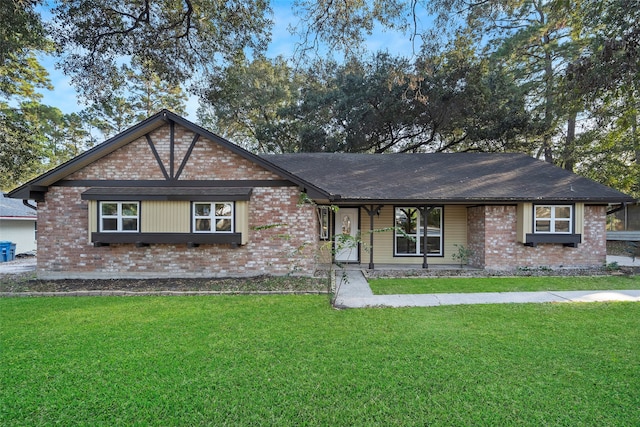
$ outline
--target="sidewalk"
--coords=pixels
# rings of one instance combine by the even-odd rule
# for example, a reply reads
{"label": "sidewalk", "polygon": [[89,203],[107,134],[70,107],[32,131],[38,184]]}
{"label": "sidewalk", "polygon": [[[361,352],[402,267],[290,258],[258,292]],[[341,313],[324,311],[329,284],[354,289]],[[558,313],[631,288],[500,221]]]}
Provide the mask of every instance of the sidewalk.
{"label": "sidewalk", "polygon": [[346,271],[343,278],[342,273],[337,273],[336,280],[336,287],[337,293],[334,306],[340,308],[389,307],[426,307],[444,305],[479,304],[518,303],[576,302],[629,301],[640,302],[640,290],[592,291],[514,292],[438,294],[373,295],[367,281],[361,271]]}

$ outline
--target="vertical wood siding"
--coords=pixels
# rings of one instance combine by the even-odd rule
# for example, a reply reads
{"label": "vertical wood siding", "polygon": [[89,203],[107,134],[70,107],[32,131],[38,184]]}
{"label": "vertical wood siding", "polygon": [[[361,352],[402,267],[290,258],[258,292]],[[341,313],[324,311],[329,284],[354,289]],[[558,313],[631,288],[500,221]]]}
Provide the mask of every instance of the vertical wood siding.
{"label": "vertical wood siding", "polygon": [[88,242],[91,243],[91,232],[97,232],[98,230],[97,218],[98,212],[97,210],[98,202],[94,200],[90,200],[88,204],[88,221],[89,227],[88,238]]}
{"label": "vertical wood siding", "polygon": [[524,243],[526,240],[526,235],[532,233],[533,223],[533,203],[520,203],[517,207],[517,241],[520,243]]}
{"label": "vertical wood siding", "polygon": [[575,219],[575,228],[574,233],[584,235],[584,224],[585,220],[584,215],[584,203],[576,203],[574,211]]}
{"label": "vertical wood siding", "polygon": [[235,231],[242,234],[242,239],[241,244],[246,245],[249,240],[249,209],[250,211],[249,201],[235,201]]}
{"label": "vertical wood siding", "polygon": [[189,201],[142,201],[140,205],[140,220],[141,232],[165,232],[186,233],[190,232],[191,215],[190,214],[191,209]]}

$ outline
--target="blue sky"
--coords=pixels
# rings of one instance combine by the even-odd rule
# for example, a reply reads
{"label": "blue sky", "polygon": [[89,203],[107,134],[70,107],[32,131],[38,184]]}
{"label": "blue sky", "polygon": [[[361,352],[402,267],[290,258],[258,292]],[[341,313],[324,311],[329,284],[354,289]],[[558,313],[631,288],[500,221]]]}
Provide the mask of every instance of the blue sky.
{"label": "blue sky", "polygon": [[[76,97],[76,91],[71,85],[71,79],[55,66],[56,59],[49,56],[44,56],[40,58],[42,65],[48,70],[54,89],[53,91],[42,90],[43,103],[49,105],[57,107],[64,113],[77,112],[85,108]],[[274,25],[272,31],[272,41],[267,52],[267,56],[272,58],[281,55],[289,58],[295,50],[297,38],[289,33],[288,27],[297,23],[298,19],[294,14],[291,8],[292,1],[274,0],[272,4]],[[398,32],[386,31],[378,27],[366,41],[366,46],[370,52],[387,51],[395,55],[412,56],[413,46],[408,35]],[[191,120],[196,120],[197,99],[191,97],[187,104],[187,117]]]}

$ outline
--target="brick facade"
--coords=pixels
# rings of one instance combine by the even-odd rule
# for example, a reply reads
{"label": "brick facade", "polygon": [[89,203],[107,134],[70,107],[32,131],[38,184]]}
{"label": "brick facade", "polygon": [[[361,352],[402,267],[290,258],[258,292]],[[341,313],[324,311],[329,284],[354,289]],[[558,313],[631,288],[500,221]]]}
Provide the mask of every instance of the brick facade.
{"label": "brick facade", "polygon": [[474,252],[470,260],[470,266],[492,270],[510,270],[520,268],[537,268],[541,267],[558,268],[597,268],[606,263],[606,239],[605,222],[606,214],[604,206],[585,206],[584,219],[584,232],[582,236],[582,241],[577,248],[564,247],[560,244],[540,244],[535,247],[529,247],[517,242],[516,232],[517,222],[517,206],[477,206],[468,208],[468,247]]}
{"label": "brick facade", "polygon": [[[117,141],[120,145],[106,146],[114,151],[61,178],[65,183],[50,185],[43,202],[38,202],[38,275],[43,278],[202,277],[244,277],[269,274],[274,275],[294,274],[312,275],[315,271],[321,244],[318,238],[318,223],[314,206],[298,205],[300,189],[285,178],[260,165],[269,166],[248,154],[237,154],[231,144],[218,143],[214,135],[195,137],[197,129],[171,121],[137,139]],[[248,206],[249,233],[247,245],[207,244],[192,248],[184,244],[154,244],[140,248],[133,244],[115,244],[95,248],[90,239],[89,202],[80,197],[89,185],[125,185],[131,187],[143,186],[143,181],[153,181],[153,185],[180,187],[180,181],[188,181],[192,187],[209,186],[231,185],[243,187],[245,180],[252,190]],[[492,270],[511,270],[519,268],[601,267],[606,260],[605,206],[584,206],[584,230],[579,248],[571,248],[558,244],[540,244],[536,247],[529,247],[517,242],[517,205],[468,206],[466,214],[466,245],[473,253],[469,261],[470,266]],[[449,234],[443,237],[453,239],[446,244],[463,243],[464,230],[459,235]],[[297,179],[286,172],[280,172],[298,183]],[[181,231],[189,239],[193,237],[186,232]]]}
{"label": "brick facade", "polygon": [[[181,180],[281,180],[281,177],[261,167],[213,142],[201,137],[196,144],[179,178]],[[141,137],[69,176],[66,180],[164,180],[164,176],[145,137]],[[167,173],[172,170],[169,145],[170,130],[168,125],[149,133],[150,137]],[[176,125],[174,136],[174,152],[173,171],[177,172],[196,134]]]}
{"label": "brick facade", "polygon": [[[137,247],[133,244],[114,244],[102,247],[94,247],[89,238],[88,202],[80,198],[87,187],[65,186],[52,186],[46,194],[45,201],[38,203],[39,226],[38,233],[38,275],[43,278],[61,278],[88,277],[105,278],[128,277],[238,277],[268,274],[277,275],[291,274],[312,275],[315,269],[315,255],[318,247],[317,222],[314,208],[308,205],[298,206],[300,190],[295,186],[276,186],[254,187],[249,204],[249,243],[239,247],[209,244],[191,248],[184,244],[153,244],[147,247]],[[192,153],[180,179],[199,180],[282,180],[283,178],[211,141],[200,138]],[[163,180],[164,176],[144,136],[132,142],[69,176],[66,180]],[[193,138],[193,133],[176,126],[174,137],[174,172],[178,169]],[[167,171],[171,170],[168,146],[169,125],[151,133],[154,145]],[[259,228],[274,224],[283,224],[272,228]]]}

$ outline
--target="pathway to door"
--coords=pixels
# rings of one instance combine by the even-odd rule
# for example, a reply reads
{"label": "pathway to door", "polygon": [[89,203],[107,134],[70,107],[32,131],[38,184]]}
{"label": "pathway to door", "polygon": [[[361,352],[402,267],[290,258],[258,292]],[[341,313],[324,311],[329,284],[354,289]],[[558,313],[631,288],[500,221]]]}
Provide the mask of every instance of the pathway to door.
{"label": "pathway to door", "polygon": [[516,303],[580,302],[627,301],[640,302],[640,290],[590,291],[502,292],[483,293],[419,294],[387,295],[374,295],[366,279],[360,270],[345,270],[336,272],[336,297],[333,306],[340,308],[391,307],[424,307],[444,305],[481,304]]}

